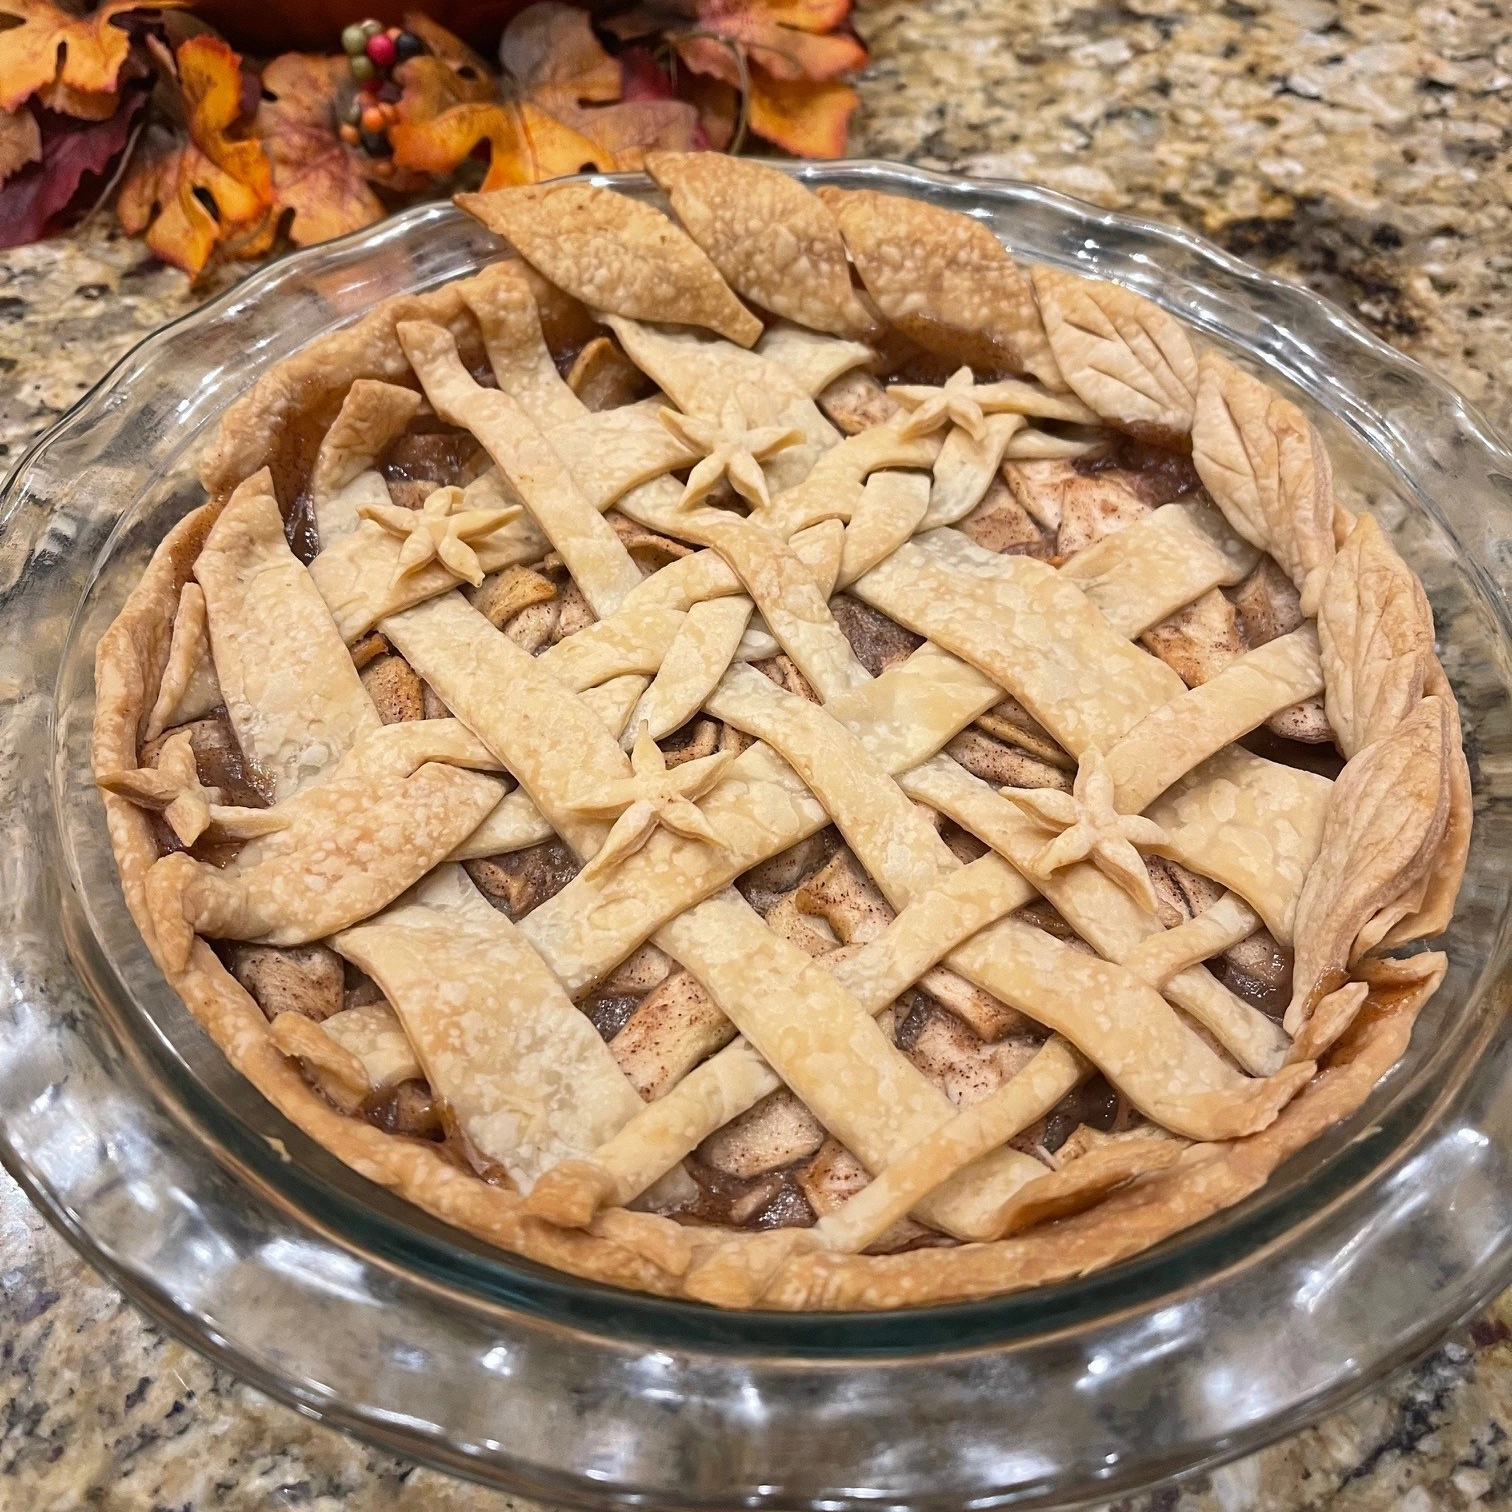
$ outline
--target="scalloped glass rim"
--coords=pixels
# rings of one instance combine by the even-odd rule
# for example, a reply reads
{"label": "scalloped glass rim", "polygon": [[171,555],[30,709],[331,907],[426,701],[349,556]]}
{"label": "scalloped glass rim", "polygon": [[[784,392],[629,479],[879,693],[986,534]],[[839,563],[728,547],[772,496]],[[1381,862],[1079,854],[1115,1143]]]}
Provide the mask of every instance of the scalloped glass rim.
{"label": "scalloped glass rim", "polygon": [[[95,1152],[121,1165],[133,1129],[143,1180],[192,1173],[194,1206],[217,1245],[248,1244],[311,1333],[309,1274],[348,1268],[348,1288],[382,1286],[401,1319],[457,1308],[476,1325],[571,1343],[599,1367],[620,1348],[677,1361],[656,1389],[676,1395],[714,1369],[728,1401],[738,1374],[777,1420],[822,1378],[923,1401],[963,1358],[1009,1361],[1047,1381],[1064,1340],[1075,1341],[1085,1379],[1128,1372],[1133,1340],[1193,1309],[1211,1315],[1235,1290],[1264,1279],[1292,1304],[1285,1320],[1298,1341],[1295,1279],[1337,1230],[1389,1250],[1409,1222],[1389,1195],[1454,1156],[1511,1211],[1506,1118],[1495,1119],[1494,1076],[1505,1075],[1506,1041],[1492,998],[1504,970],[1505,889],[1476,893],[1477,981],[1464,963],[1436,1007],[1439,1030],[1351,1121],[1296,1157],[1256,1197],[1144,1255],[1082,1281],[988,1301],[881,1315],[728,1315],[576,1282],[475,1243],[376,1191],[304,1139],[235,1076],[145,961],[99,849],[99,808],[87,781],[88,651],[119,600],[120,570],[194,494],[182,469],[204,428],[254,373],[311,327],[267,312],[312,296],[353,313],[374,298],[361,270],[403,264],[409,287],[426,287],[493,255],[495,243],[448,206],[431,204],[272,266],[142,343],[21,459],[0,500],[3,645],[31,652],[1,750],[6,873],[38,882],[38,895],[16,909],[3,986],[10,1048],[0,1050],[1,1158],[69,1239],[170,1326],[268,1389],[412,1454],[556,1499],[815,1504],[793,1481],[699,1486],[668,1476],[616,1490],[590,1466],[554,1466],[548,1481],[452,1422],[404,1418],[376,1392],[315,1388],[312,1362],[269,1364],[265,1342],[239,1334],[143,1263],[151,1246],[108,1225],[122,1217],[99,1193],[100,1161],[61,1160],[47,1101],[68,1078],[98,1077],[126,1118]],[[1506,572],[1512,457],[1457,394],[1309,293],[1255,272],[1188,233],[1103,212],[1031,186],[970,183],[884,163],[784,166],[811,181],[918,193],[977,215],[1037,257],[1118,277],[1270,367],[1337,417],[1330,439],[1367,451],[1367,481],[1403,500],[1404,530],[1450,577],[1429,586],[1485,639],[1490,736],[1506,738]],[[1096,1465],[1065,1443],[1010,1482],[953,1483],[949,1474],[885,1483],[899,1505],[1109,1494],[1174,1468],[1239,1452],[1406,1357],[1505,1280],[1506,1218],[1473,1236],[1379,1340],[1229,1419],[1125,1432]],[[259,334],[185,388],[173,369],[240,319]],[[822,1485],[848,1503],[882,1490],[851,1465],[825,1464]],[[69,948],[32,940],[52,890]],[[50,591],[46,634],[18,635],[23,611]],[[22,734],[44,735],[50,763],[20,760]],[[949,1390],[954,1427],[987,1433]],[[1476,845],[1483,857],[1502,818],[1493,801]],[[37,1053],[65,1069],[63,1081],[38,1079]],[[639,174],[593,179],[648,194]],[[1167,1367],[1194,1352],[1172,1344],[1161,1353]]]}

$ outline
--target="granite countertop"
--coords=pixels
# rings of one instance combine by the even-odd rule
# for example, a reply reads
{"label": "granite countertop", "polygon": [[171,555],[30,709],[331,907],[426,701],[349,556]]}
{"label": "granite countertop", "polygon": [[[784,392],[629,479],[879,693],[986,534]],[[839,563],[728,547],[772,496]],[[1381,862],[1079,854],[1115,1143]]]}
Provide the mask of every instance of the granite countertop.
{"label": "granite countertop", "polygon": [[[874,52],[852,138],[854,151],[937,167],[1034,180],[1116,209],[1182,222],[1266,269],[1307,282],[1461,388],[1506,435],[1512,425],[1512,14],[1501,0],[1247,0],[894,0],[860,9],[856,23]],[[275,1507],[347,1512],[501,1512],[524,1504],[373,1451],[266,1399],[166,1337],[66,1248],[0,1173],[0,1507],[28,1512],[260,1512]],[[1118,1512],[1423,1512],[1512,1504],[1512,1292],[1421,1362],[1336,1416],[1230,1467],[1119,1505]],[[236,276],[232,270],[196,289],[99,219],[66,237],[0,256],[0,469],[10,464],[131,345]]]}

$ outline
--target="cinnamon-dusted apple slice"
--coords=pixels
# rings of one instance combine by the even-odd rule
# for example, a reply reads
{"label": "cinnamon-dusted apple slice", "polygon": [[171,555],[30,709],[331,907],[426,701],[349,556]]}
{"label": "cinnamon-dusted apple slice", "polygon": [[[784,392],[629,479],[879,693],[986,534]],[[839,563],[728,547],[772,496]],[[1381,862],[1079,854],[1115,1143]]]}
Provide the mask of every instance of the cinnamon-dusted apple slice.
{"label": "cinnamon-dusted apple slice", "polygon": [[652,152],[644,166],[669,197],[675,215],[737,293],[761,307],[805,326],[845,337],[866,337],[875,324],[852,290],[844,244],[832,214],[818,198],[791,175],[741,159],[708,152]]}
{"label": "cinnamon-dusted apple slice", "polygon": [[703,250],[662,213],[636,200],[588,185],[537,185],[456,196],[458,205],[506,240],[549,281],[590,308],[635,319],[706,327],[747,348],[762,334],[762,323],[738,301]]}
{"label": "cinnamon-dusted apple slice", "polygon": [[1200,356],[1192,434],[1193,462],[1210,494],[1237,533],[1277,559],[1299,590],[1304,618],[1317,614],[1325,579],[1335,553],[1335,510],[1330,459],[1318,431],[1296,405],[1212,350]]}
{"label": "cinnamon-dusted apple slice", "polygon": [[1056,391],[1067,387],[1052,352],[1027,278],[987,227],[968,216],[912,199],[865,190],[847,191],[826,187],[816,192],[837,219],[845,244],[872,299],[888,321],[927,349],[985,372],[1005,369],[1031,375]]}

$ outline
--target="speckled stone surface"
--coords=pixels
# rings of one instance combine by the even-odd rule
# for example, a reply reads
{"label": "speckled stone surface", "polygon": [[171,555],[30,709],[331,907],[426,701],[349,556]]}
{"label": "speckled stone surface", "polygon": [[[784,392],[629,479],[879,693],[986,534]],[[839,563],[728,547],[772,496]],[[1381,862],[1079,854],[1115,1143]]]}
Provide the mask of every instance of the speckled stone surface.
{"label": "speckled stone surface", "polygon": [[[1501,0],[1332,4],[1325,0],[892,0],[857,15],[874,55],[853,137],[855,151],[945,168],[1032,179],[1120,210],[1182,222],[1269,270],[1304,280],[1457,384],[1506,435],[1512,422],[1512,10]],[[266,1399],[166,1337],[75,1256],[0,1174],[0,1512],[266,1512],[497,1512],[528,1505],[373,1451]],[[1512,1293],[1423,1361],[1329,1420],[1220,1471],[1118,1505],[1118,1512],[1424,1512],[1512,1504]],[[66,238],[0,255],[0,471],[136,342],[235,276],[196,289],[99,221]]]}

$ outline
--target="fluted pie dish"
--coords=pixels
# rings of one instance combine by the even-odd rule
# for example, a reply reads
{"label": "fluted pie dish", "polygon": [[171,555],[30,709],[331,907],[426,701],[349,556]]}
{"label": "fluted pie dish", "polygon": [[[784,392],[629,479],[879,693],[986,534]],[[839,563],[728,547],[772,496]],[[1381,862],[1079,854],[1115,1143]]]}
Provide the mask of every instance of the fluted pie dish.
{"label": "fluted pie dish", "polygon": [[169,529],[97,647],[92,759],[126,902],[157,967],[229,1060],[292,1123],[361,1176],[490,1245],[588,1281],[732,1309],[884,1311],[977,1299],[1088,1275],[1212,1218],[1361,1107],[1401,1058],[1450,961],[1429,943],[1451,926],[1471,844],[1472,778],[1425,588],[1372,510],[1340,498],[1319,417],[1148,298],[1116,282],[1010,256],[990,229],[962,211],[867,187],[808,186],[775,168],[712,154],[654,154],[647,164],[670,209],[595,183],[508,189],[459,201],[498,240],[496,261],[425,292],[395,295],[271,367],[224,415],[197,463],[207,499]]}

